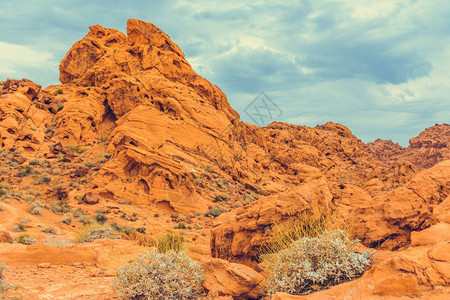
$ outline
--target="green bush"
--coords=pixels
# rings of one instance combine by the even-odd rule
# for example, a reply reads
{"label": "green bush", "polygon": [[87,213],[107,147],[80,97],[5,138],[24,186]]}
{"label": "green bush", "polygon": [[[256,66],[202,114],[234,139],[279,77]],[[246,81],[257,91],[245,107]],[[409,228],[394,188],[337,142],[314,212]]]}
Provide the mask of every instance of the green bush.
{"label": "green bush", "polygon": [[175,252],[159,253],[153,251],[142,254],[133,263],[121,267],[117,270],[117,274],[113,284],[114,289],[118,291],[119,295],[124,299],[197,299],[203,295],[202,283],[204,279],[203,271],[200,266],[182,252]]}
{"label": "green bush", "polygon": [[262,257],[267,269],[271,274],[267,281],[268,295],[280,292],[286,292],[292,294],[304,294],[313,291],[312,285],[327,286],[334,285],[358,276],[364,273],[366,267],[370,265],[371,259],[373,253],[369,252],[358,253],[354,251],[358,243],[356,240],[351,241],[345,231],[341,230],[335,230],[331,231],[327,231],[315,237],[304,237],[292,243],[288,248],[284,249],[277,253],[268,254]]}

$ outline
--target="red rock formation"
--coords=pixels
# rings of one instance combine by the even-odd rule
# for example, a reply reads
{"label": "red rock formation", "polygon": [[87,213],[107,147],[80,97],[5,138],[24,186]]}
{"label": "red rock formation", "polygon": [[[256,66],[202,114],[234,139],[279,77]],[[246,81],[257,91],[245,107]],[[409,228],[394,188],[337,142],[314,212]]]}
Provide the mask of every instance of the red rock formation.
{"label": "red rock formation", "polygon": [[375,142],[366,144],[366,150],[376,158],[386,163],[391,163],[397,161],[409,161],[421,169],[425,168],[429,168],[441,161],[450,159],[450,152],[449,148],[450,140],[450,124],[435,124],[435,125],[426,129],[416,137],[410,139],[408,147],[404,148],[397,144],[395,144],[391,141],[384,141],[378,138]]}

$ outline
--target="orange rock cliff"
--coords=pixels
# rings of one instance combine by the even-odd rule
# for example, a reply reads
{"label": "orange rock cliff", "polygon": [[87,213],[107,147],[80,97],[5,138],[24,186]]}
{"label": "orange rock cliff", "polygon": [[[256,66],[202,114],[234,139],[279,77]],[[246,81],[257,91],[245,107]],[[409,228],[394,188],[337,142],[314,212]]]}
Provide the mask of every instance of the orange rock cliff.
{"label": "orange rock cliff", "polygon": [[[52,297],[66,296],[70,299],[111,299],[116,297],[109,284],[116,268],[147,248],[145,241],[152,241],[170,230],[183,231],[193,256],[204,264],[207,275],[204,286],[210,295],[245,299],[262,297],[264,293],[264,275],[258,261],[259,250],[270,240],[271,227],[304,212],[315,214],[336,212],[345,219],[363,245],[376,250],[374,265],[360,278],[303,297],[277,293],[272,299],[305,299],[412,297],[450,297],[450,149],[450,124],[436,124],[411,139],[408,147],[381,140],[365,144],[343,125],[330,122],[313,128],[276,122],[260,127],[240,121],[239,115],[230,105],[225,94],[216,86],[194,72],[181,49],[163,32],[151,23],[132,19],[127,22],[127,34],[95,24],[86,36],[74,44],[60,64],[60,84],[44,88],[26,79],[0,82],[0,181],[9,201],[0,201],[0,261],[8,265],[4,280],[20,285],[12,294],[29,300],[43,294]],[[77,217],[67,224],[59,222],[62,216],[45,208],[41,215],[30,214],[30,203],[38,201],[47,207],[60,200],[93,216],[99,212],[122,227],[146,228],[145,233],[134,232],[120,240],[99,240],[86,246],[81,243],[65,248],[44,245],[49,236],[40,229],[50,226],[58,227],[58,238],[73,242],[83,224]],[[37,245],[29,246],[7,242],[19,235],[12,228],[26,218],[26,231],[37,240]],[[217,218],[207,213],[216,208],[221,214]]]}

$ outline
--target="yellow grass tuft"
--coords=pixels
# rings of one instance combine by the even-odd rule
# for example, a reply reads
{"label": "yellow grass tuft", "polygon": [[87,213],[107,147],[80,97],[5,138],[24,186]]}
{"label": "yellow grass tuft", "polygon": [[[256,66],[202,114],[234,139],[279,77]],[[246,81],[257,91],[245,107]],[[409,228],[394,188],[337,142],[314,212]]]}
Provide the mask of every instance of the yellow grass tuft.
{"label": "yellow grass tuft", "polygon": [[272,229],[270,242],[264,246],[259,251],[259,259],[264,262],[265,265],[272,264],[276,261],[276,254],[283,250],[288,248],[293,242],[305,237],[311,238],[316,237],[326,232],[337,230],[342,230],[350,235],[351,229],[350,227],[341,216],[329,212],[318,215],[314,215],[306,213],[302,213],[283,222],[278,223],[273,226]]}
{"label": "yellow grass tuft", "polygon": [[184,248],[184,239],[182,235],[181,234],[177,234],[170,232],[168,232],[168,233],[161,237],[160,237],[156,243],[156,249],[158,253],[166,253],[172,250],[172,251],[177,252],[181,252]]}

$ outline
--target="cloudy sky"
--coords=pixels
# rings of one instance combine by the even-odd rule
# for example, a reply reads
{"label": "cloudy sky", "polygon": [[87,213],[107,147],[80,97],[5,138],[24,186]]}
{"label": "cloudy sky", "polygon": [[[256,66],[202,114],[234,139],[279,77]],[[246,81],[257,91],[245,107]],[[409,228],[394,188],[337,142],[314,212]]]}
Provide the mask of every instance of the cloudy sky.
{"label": "cloudy sky", "polygon": [[217,85],[226,93],[232,105],[241,115],[241,120],[250,121],[245,109],[262,91],[280,108],[274,119],[295,124],[313,126],[330,121],[341,123],[349,127],[356,136],[368,143],[377,138],[390,139],[405,146],[409,139],[424,129],[437,123],[450,123],[450,2],[433,0],[344,0],[338,1],[314,0],[268,1],[185,1],[177,0],[161,1],[117,0],[99,1],[33,0],[11,1],[2,0],[0,10],[0,81],[9,78],[28,78],[44,86],[58,83],[58,64],[73,43],[88,33],[88,26],[96,24],[125,31],[127,18],[136,18],[152,22],[168,34],[184,51],[188,60],[198,73]]}

